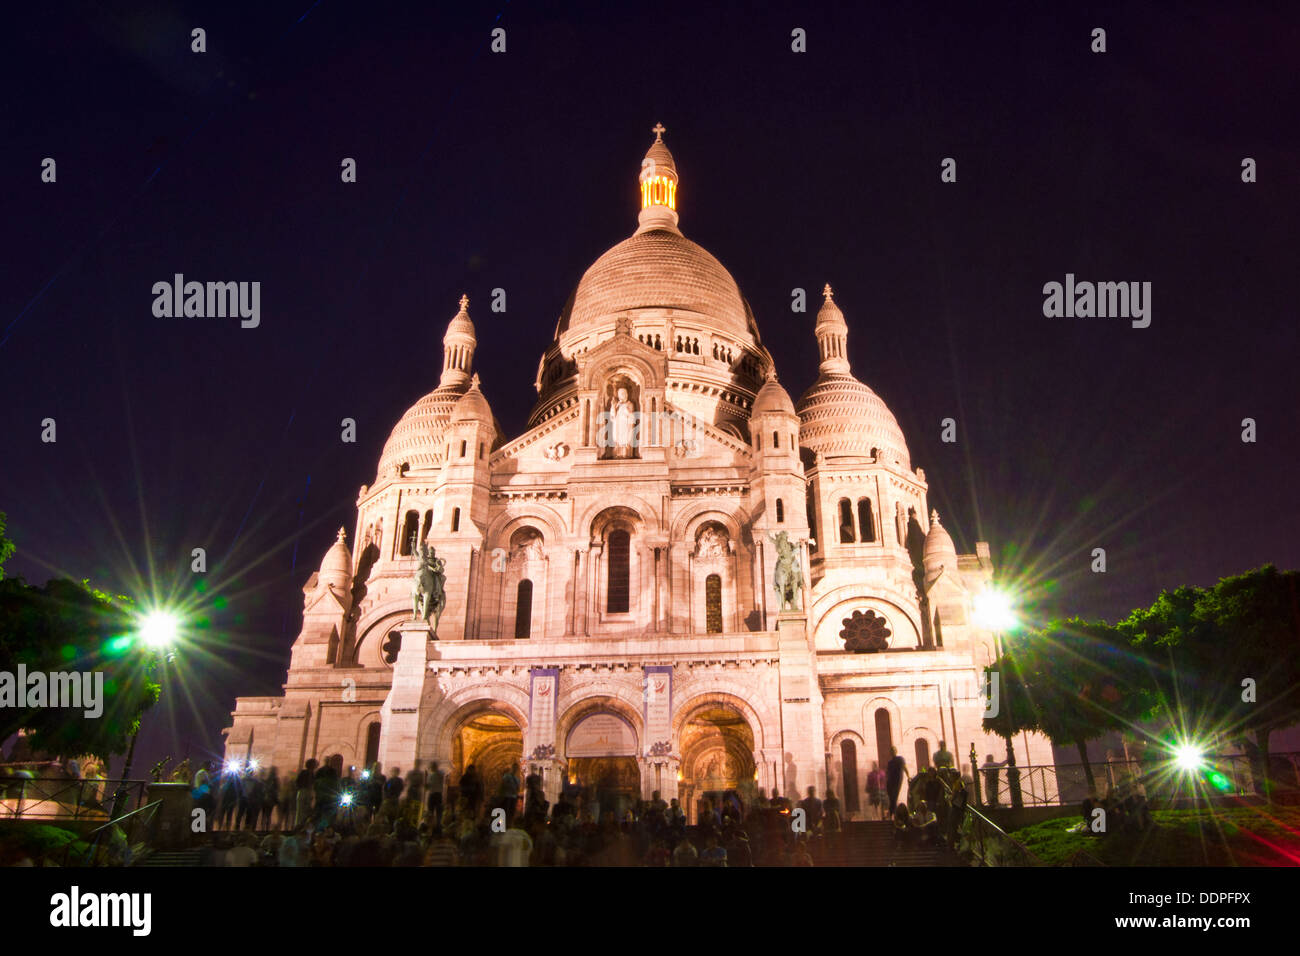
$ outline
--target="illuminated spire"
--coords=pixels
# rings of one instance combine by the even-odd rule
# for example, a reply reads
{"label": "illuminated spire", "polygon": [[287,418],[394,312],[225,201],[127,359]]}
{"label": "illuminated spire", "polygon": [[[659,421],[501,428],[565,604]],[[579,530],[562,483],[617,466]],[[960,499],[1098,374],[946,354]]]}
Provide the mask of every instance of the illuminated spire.
{"label": "illuminated spire", "polygon": [[652,130],[656,135],[643,160],[639,177],[641,195],[638,233],[656,229],[678,232],[677,197],[678,177],[673,157],[662,139],[665,127],[658,122]]}
{"label": "illuminated spire", "polygon": [[815,334],[819,344],[820,359],[819,373],[848,373],[850,368],[847,356],[847,324],[842,313],[834,301],[831,286],[826,284],[823,291],[825,300],[817,315]]}
{"label": "illuminated spire", "polygon": [[459,300],[460,310],[449,323],[443,340],[444,350],[444,363],[439,385],[462,385],[469,381],[476,341],[475,329],[468,313],[468,296],[462,295]]}

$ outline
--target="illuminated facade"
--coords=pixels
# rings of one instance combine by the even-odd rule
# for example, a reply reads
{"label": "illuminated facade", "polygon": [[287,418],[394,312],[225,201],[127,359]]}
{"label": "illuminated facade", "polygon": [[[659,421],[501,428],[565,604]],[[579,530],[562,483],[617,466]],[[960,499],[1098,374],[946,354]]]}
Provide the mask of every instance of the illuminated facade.
{"label": "illuminated facade", "polygon": [[[972,599],[993,573],[987,544],[963,556],[928,506],[926,474],[913,466],[902,431],[882,400],[851,373],[847,349],[848,325],[827,285],[814,329],[821,355],[818,375],[796,405],[781,384],[752,312],[728,270],[678,229],[678,174],[659,127],[640,170],[641,204],[636,231],[595,260],[566,304],[535,377],[538,398],[522,435],[503,435],[472,366],[477,340],[466,297],[446,328],[440,383],[401,417],[384,448],[374,482],[361,488],[350,549],[344,529],[304,589],[303,621],[282,697],[238,699],[226,753],[294,769],[309,757],[360,766],[378,758],[388,770],[439,763],[455,780],[471,761],[484,770],[489,788],[511,762],[541,773],[553,801],[565,779],[624,796],[679,796],[692,815],[698,796],[721,791],[837,789],[848,817],[862,817],[866,773],[896,746],[913,772],[945,742],[963,766],[970,748],[1003,756],[1003,743],[982,733],[977,675],[993,655],[993,635],[972,625]],[[412,578],[421,541],[432,545],[446,566],[446,602],[434,641],[412,615]],[[782,612],[773,586],[780,532],[798,545],[805,585],[796,611]],[[1018,764],[1051,764],[1046,739],[1017,738]]]}

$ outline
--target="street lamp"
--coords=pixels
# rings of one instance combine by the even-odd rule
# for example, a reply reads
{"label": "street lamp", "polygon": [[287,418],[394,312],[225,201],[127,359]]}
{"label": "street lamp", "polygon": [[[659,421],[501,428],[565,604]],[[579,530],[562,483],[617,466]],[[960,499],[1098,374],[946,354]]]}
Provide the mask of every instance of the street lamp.
{"label": "street lamp", "polygon": [[[164,655],[168,663],[174,660],[173,648],[179,637],[181,623],[178,614],[162,609],[155,609],[144,614],[140,619],[137,631],[138,639],[154,653]],[[130,778],[136,745],[143,720],[143,714],[131,738],[122,774],[122,783],[114,796],[113,806],[109,814],[109,820],[115,819],[125,788],[125,781]]]}
{"label": "street lamp", "polygon": [[[1012,596],[990,584],[975,596],[973,604],[974,619],[977,626],[993,632],[995,636],[998,668],[1000,672],[1003,655],[1003,632],[1016,629],[1019,625]],[[1023,805],[1019,783],[1019,773],[1016,767],[1013,742],[1009,728],[1011,713],[1011,681],[1003,681],[1002,691],[1003,705],[1007,708],[1008,730],[1003,734],[1006,745],[1007,759],[1007,777],[1012,806],[1018,808]],[[988,797],[996,799],[996,793],[990,793]]]}

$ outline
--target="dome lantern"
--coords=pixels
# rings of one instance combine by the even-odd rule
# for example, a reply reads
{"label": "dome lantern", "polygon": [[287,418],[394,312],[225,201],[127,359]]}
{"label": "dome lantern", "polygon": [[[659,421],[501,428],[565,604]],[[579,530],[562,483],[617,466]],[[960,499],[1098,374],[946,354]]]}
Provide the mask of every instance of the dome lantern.
{"label": "dome lantern", "polygon": [[677,195],[678,177],[672,155],[662,140],[662,135],[666,130],[660,122],[651,130],[657,135],[642,161],[639,178],[641,195],[638,233],[656,229],[678,232]]}
{"label": "dome lantern", "polygon": [[439,382],[440,386],[464,385],[469,379],[473,356],[476,346],[476,336],[474,327],[468,313],[468,296],[463,294],[459,300],[460,310],[450,321],[443,339],[444,351],[444,365]]}
{"label": "dome lantern", "polygon": [[842,313],[834,301],[831,286],[826,284],[823,291],[825,300],[818,313],[815,331],[819,346],[820,360],[819,372],[824,373],[831,372],[848,373],[850,369],[847,353],[847,324]]}

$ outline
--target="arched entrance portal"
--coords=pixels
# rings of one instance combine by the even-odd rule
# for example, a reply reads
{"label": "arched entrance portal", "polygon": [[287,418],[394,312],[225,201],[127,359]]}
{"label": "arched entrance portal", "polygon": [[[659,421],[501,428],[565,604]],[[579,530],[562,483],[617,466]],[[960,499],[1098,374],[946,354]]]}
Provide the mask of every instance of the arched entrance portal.
{"label": "arched entrance portal", "polygon": [[462,721],[453,738],[453,762],[456,773],[456,783],[470,764],[475,765],[483,781],[485,797],[489,799],[498,791],[501,779],[507,767],[513,767],[518,776],[522,757],[523,741],[522,732],[515,720],[503,713],[488,708],[466,716]]}
{"label": "arched entrance portal", "polygon": [[696,711],[684,725],[681,732],[682,776],[678,790],[681,805],[691,824],[697,823],[701,804],[705,797],[718,807],[723,802],[740,802],[742,811],[747,812],[754,791],[755,767],[753,758],[754,744],[753,731],[744,717],[735,709],[721,703],[707,705]]}
{"label": "arched entrance portal", "polygon": [[636,731],[621,717],[609,711],[597,711],[579,720],[568,734],[565,747],[569,786],[579,791],[585,805],[602,819],[611,813],[618,819],[640,798],[640,773],[636,758]]}

